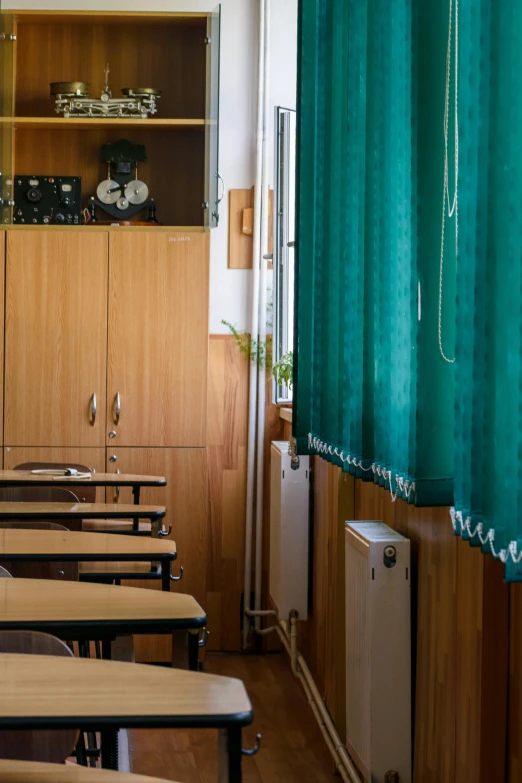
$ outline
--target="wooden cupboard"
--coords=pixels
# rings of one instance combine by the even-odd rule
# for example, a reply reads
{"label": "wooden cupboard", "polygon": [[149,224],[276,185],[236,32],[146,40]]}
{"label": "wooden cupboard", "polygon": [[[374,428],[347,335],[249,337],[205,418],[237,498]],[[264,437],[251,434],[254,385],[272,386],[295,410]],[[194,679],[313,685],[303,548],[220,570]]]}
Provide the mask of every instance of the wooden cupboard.
{"label": "wooden cupboard", "polygon": [[[0,128],[2,163],[0,182],[2,187],[1,220],[7,224],[13,223],[13,179],[21,175],[82,177],[82,208],[86,208],[100,181],[107,178],[107,164],[101,158],[101,146],[125,138],[135,144],[144,145],[147,159],[139,165],[139,179],[145,181],[157,206],[157,219],[164,225],[215,227],[219,218],[219,178],[218,159],[220,6],[211,13],[160,13],[93,11],[5,10],[0,13],[0,87]],[[124,88],[144,86],[161,90],[156,114],[148,117],[64,116],[57,114],[49,83],[77,81],[88,82],[90,98],[99,99],[103,90],[107,63],[109,67],[109,87],[116,99]],[[99,208],[97,218],[104,220],[109,216]],[[137,219],[148,219],[145,212]]]}
{"label": "wooden cupboard", "polygon": [[7,445],[26,446],[102,446],[104,442],[106,371],[108,246],[107,233],[94,231],[90,232],[40,231],[7,231],[5,358],[5,394],[4,441]]}
{"label": "wooden cupboard", "polygon": [[81,448],[107,445],[153,447],[205,447],[208,346],[208,298],[209,244],[207,232],[150,231],[113,233],[94,228],[89,232],[77,230],[7,230],[5,400],[4,441],[7,446]]}
{"label": "wooden cupboard", "polygon": [[206,445],[208,336],[208,279],[209,233],[110,233],[109,242],[109,293],[107,433],[113,432],[113,443],[118,446],[181,447]]}

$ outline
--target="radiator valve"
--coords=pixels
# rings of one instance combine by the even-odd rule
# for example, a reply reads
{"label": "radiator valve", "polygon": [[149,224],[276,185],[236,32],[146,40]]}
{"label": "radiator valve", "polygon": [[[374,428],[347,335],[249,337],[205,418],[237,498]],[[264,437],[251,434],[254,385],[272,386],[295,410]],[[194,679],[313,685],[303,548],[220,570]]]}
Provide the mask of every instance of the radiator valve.
{"label": "radiator valve", "polygon": [[299,457],[297,453],[297,442],[295,437],[291,436],[289,439],[288,448],[288,453],[291,459],[291,470],[298,470],[300,466],[300,461]]}

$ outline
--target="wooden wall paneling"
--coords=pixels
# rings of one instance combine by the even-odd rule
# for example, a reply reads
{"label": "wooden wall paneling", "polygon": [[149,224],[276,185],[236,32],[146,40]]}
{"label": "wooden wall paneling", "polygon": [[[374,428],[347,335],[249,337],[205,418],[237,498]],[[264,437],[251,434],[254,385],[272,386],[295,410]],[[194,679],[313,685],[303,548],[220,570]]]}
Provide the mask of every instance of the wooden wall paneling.
{"label": "wooden wall paneling", "polygon": [[456,779],[466,778],[482,783],[504,783],[506,767],[509,634],[509,589],[503,578],[504,565],[483,554],[480,549],[472,547],[465,541],[458,539],[457,602],[456,710]]}
{"label": "wooden wall paneling", "polygon": [[[121,88],[144,85],[163,90],[158,105],[158,116],[162,118],[205,118],[206,49],[205,44],[206,22],[204,18],[193,24],[170,23],[163,17],[153,24],[122,14],[118,21],[87,23],[83,19],[80,23],[43,20],[39,23],[25,21],[22,14],[18,16],[16,114],[22,116],[52,116],[55,107],[49,92],[49,82],[78,80],[90,83],[90,95],[96,97],[101,94],[104,83],[104,69],[108,62],[110,68],[109,81],[114,96],[119,95]],[[54,169],[45,169],[49,173],[54,173]]]}
{"label": "wooden wall paneling", "polygon": [[210,513],[210,530],[207,567],[207,587],[206,606],[209,618],[209,649],[240,650],[241,601],[244,577],[244,532],[246,501],[246,469],[249,363],[229,335],[211,335],[209,347],[208,417],[209,421],[208,434]]}
{"label": "wooden wall paneling", "polygon": [[[77,230],[51,232],[7,231],[5,342],[5,396],[4,443],[14,446],[100,446],[104,444],[106,373],[108,243],[106,232]],[[91,400],[94,392],[97,396],[96,424],[91,426]]]}
{"label": "wooden wall paneling", "polygon": [[[157,219],[162,225],[185,226],[202,226],[204,222],[204,212],[202,207],[205,177],[204,168],[205,155],[204,150],[205,139],[204,128],[193,130],[150,127],[129,128],[125,133],[134,143],[144,144],[148,160],[138,165],[138,176],[148,184],[150,197],[157,203]],[[101,148],[104,143],[113,143],[122,138],[124,128],[112,127],[94,129],[67,127],[63,129],[29,128],[15,127],[15,174],[26,175],[57,173],[63,176],[82,176],[82,204],[85,208],[100,181],[107,178],[107,164],[100,160]],[[110,219],[100,209],[97,215],[99,219]],[[146,219],[147,211],[141,214]]]}
{"label": "wooden wall paneling", "polygon": [[510,594],[510,645],[508,719],[509,723],[508,762],[507,777],[508,783],[522,783],[522,583],[513,583],[509,586]]}
{"label": "wooden wall paneling", "polygon": [[410,538],[412,550],[412,598],[413,630],[416,635],[414,756],[414,780],[424,783],[455,783],[456,711],[457,599],[457,541],[453,534],[447,508],[428,508],[416,509],[400,501],[392,503],[389,492],[372,483],[357,481],[356,492],[356,519],[381,520]]}
{"label": "wooden wall paneling", "polygon": [[[4,467],[8,470],[14,469],[17,465],[28,462],[43,462],[74,463],[86,465],[90,469],[99,472],[105,472],[105,448],[88,448],[16,447],[6,446],[4,450]],[[105,491],[103,487],[98,487],[96,497],[97,502],[105,502]],[[72,488],[72,492],[78,493],[81,488]]]}
{"label": "wooden wall paneling", "polygon": [[[106,468],[108,472],[114,472],[118,469],[123,473],[163,475],[168,479],[166,488],[142,488],[140,503],[166,505],[165,527],[172,524],[171,538],[176,541],[178,556],[173,566],[173,573],[178,573],[181,564],[184,568],[183,579],[178,583],[171,583],[171,590],[193,595],[202,607],[206,609],[206,586],[208,542],[210,538],[208,504],[208,475],[207,450],[200,448],[116,448],[107,450],[107,456],[116,455],[116,462],[111,462],[107,459]],[[158,662],[171,660],[171,641],[167,636],[136,637],[136,660]],[[122,488],[119,497],[120,503],[133,503],[130,488]],[[130,585],[161,589],[160,581],[134,582]],[[112,491],[108,490],[108,502],[113,502]]]}
{"label": "wooden wall paneling", "polygon": [[[187,234],[151,231],[137,234],[130,232],[110,234],[108,367],[107,392],[108,396],[107,431],[116,430],[115,441],[107,440],[107,445],[160,447],[205,447],[207,442],[208,303],[209,273],[209,233],[205,232]],[[114,398],[119,391],[121,398],[121,415],[118,426],[114,421]]]}

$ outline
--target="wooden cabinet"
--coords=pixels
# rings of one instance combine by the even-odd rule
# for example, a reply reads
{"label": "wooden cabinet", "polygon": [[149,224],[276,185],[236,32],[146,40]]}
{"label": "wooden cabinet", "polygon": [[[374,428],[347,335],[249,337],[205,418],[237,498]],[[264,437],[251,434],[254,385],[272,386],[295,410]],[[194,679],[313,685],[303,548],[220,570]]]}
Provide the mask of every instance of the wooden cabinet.
{"label": "wooden cabinet", "polygon": [[117,433],[113,440],[107,440],[107,445],[164,447],[165,446],[206,446],[208,338],[208,311],[209,233],[174,233],[163,231],[138,233],[111,233],[109,243],[109,299],[107,432]]}
{"label": "wooden cabinet", "polygon": [[[202,606],[206,607],[207,577],[210,531],[207,450],[200,448],[116,448],[107,450],[106,472],[139,473],[167,476],[166,488],[142,488],[140,502],[148,504],[161,504],[167,507],[165,526],[172,525],[171,537],[177,542],[178,558],[173,565],[173,572],[178,573],[181,565],[185,569],[181,582],[171,583],[171,590],[192,594]],[[171,660],[170,638],[158,636],[154,637],[139,637],[136,641],[136,660],[158,662]],[[123,503],[132,503],[131,489],[122,488],[118,500]],[[141,582],[139,586],[160,589],[160,582]],[[107,488],[107,502],[114,502],[113,489]],[[117,460],[110,461],[111,456]]]}
{"label": "wooden cabinet", "polygon": [[90,232],[74,231],[9,231],[7,239],[5,336],[5,392],[4,441],[7,445],[26,446],[102,446],[104,441],[106,374],[108,240],[106,233],[94,229]]}
{"label": "wooden cabinet", "polygon": [[[4,33],[0,55],[3,89],[0,99],[0,112],[5,120],[0,126],[4,187],[3,221],[17,223],[21,219],[11,207],[12,194],[7,183],[19,175],[78,176],[82,178],[82,208],[86,208],[99,183],[107,178],[107,164],[100,156],[102,145],[124,139],[145,147],[146,160],[140,164],[138,178],[146,183],[157,208],[157,219],[164,225],[215,227],[219,218],[218,128],[220,8],[212,13],[160,13],[94,11],[4,10],[0,17],[0,29]],[[71,117],[59,116],[49,86],[51,82],[82,81],[89,84],[89,97],[100,102],[107,63],[109,67],[109,86],[115,99],[122,97],[121,89],[143,86],[161,90],[156,114],[143,118],[137,110],[132,117],[105,116],[95,109],[92,117],[76,109]],[[98,205],[96,218],[106,221],[110,216]],[[133,220],[147,220],[146,210]]]}

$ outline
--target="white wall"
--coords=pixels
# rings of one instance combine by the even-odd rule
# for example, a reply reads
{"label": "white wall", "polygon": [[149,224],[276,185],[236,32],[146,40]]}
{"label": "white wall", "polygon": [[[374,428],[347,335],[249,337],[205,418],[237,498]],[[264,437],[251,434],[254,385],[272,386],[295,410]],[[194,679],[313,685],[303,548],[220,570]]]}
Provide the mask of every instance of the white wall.
{"label": "white wall", "polygon": [[[222,10],[221,38],[220,103],[220,170],[226,189],[251,187],[254,183],[257,67],[257,42],[258,0],[221,0]],[[250,324],[250,271],[228,269],[228,191],[221,204],[220,226],[211,232],[210,319],[210,333],[219,333],[227,331],[220,322],[223,317],[243,329]],[[272,0],[271,48],[272,70],[271,81],[271,104],[295,107],[295,81],[297,0]],[[135,11],[211,11],[217,6],[216,0],[2,0],[2,8],[9,9]]]}

